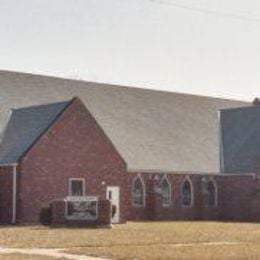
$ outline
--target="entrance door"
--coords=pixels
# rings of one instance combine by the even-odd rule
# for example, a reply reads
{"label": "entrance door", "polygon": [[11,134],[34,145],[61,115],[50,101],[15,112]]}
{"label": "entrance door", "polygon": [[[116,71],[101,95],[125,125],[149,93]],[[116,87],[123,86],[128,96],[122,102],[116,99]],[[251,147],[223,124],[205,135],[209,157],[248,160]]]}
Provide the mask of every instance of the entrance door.
{"label": "entrance door", "polygon": [[111,217],[111,222],[114,223],[119,223],[120,211],[119,203],[120,199],[120,194],[119,187],[115,186],[108,186],[106,192],[106,198],[110,200],[112,205],[115,205],[116,207],[116,211],[113,217]]}

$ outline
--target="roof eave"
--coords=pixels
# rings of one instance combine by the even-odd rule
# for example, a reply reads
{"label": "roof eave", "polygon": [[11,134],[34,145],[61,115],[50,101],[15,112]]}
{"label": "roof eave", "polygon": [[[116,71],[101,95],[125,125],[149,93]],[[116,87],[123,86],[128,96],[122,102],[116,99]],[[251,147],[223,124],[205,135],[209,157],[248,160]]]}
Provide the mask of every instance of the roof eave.
{"label": "roof eave", "polygon": [[1,163],[0,161],[0,166],[17,166],[18,165],[17,161],[16,163]]}

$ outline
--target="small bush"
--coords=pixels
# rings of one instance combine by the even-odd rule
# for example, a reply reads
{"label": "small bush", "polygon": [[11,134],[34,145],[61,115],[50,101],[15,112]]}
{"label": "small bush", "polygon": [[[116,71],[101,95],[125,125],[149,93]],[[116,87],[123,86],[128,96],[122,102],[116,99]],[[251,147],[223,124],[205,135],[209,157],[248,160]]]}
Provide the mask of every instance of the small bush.
{"label": "small bush", "polygon": [[116,205],[113,204],[112,207],[112,217],[114,217],[117,211],[117,209]]}
{"label": "small bush", "polygon": [[41,210],[39,218],[40,223],[43,225],[50,225],[52,221],[52,215],[51,206],[46,206],[48,207],[43,207]]}

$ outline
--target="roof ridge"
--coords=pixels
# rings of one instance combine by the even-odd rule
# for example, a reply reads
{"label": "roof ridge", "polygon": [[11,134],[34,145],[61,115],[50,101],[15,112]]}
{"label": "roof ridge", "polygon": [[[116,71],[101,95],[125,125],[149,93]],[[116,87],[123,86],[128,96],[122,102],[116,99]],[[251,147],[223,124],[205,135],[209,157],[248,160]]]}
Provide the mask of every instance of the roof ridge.
{"label": "roof ridge", "polygon": [[146,91],[169,94],[181,95],[184,96],[198,98],[202,98],[214,100],[231,101],[235,102],[252,103],[249,101],[241,100],[237,99],[233,99],[221,97],[216,97],[205,95],[199,94],[187,93],[171,91],[157,89],[153,89],[148,87],[144,87],[132,85],[128,85],[119,83],[112,83],[93,81],[83,80],[73,79],[68,77],[64,77],[52,75],[46,75],[38,73],[23,72],[19,71],[4,70],[0,70],[0,73],[9,73],[18,74],[26,76],[40,77],[52,79],[57,80],[63,80],[81,83],[88,84],[96,84],[95,88],[96,87],[100,87],[102,85],[106,85],[111,87],[115,87],[124,88],[132,90]]}

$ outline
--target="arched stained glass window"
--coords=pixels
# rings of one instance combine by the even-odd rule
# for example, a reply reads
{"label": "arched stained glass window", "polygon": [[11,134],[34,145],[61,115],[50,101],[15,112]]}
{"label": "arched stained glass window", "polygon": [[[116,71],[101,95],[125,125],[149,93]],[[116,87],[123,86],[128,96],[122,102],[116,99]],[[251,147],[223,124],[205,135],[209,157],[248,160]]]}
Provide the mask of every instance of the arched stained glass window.
{"label": "arched stained glass window", "polygon": [[164,177],[160,184],[162,200],[162,205],[165,206],[165,207],[170,206],[171,202],[171,187],[169,181],[165,178]]}
{"label": "arched stained glass window", "polygon": [[216,183],[210,180],[211,181],[208,181],[206,188],[206,206],[211,207],[216,207],[217,205],[217,192]]}
{"label": "arched stained glass window", "polygon": [[145,188],[143,180],[142,181],[141,177],[138,177],[134,179],[132,186],[132,202],[133,206],[142,207],[145,205]]}
{"label": "arched stained glass window", "polygon": [[192,186],[191,181],[190,181],[187,179],[183,182],[182,187],[182,206],[187,207],[193,206],[192,205],[193,196],[192,191]]}

